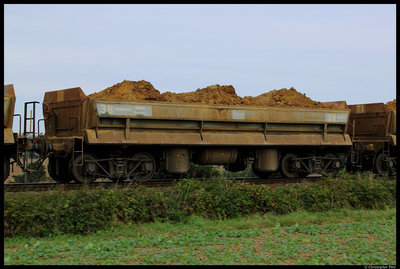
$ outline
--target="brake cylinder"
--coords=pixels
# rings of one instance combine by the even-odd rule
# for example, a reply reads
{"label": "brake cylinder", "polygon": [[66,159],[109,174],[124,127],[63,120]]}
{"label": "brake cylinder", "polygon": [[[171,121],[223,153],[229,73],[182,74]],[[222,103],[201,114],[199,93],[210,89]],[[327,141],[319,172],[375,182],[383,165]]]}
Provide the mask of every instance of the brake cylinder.
{"label": "brake cylinder", "polygon": [[278,150],[273,148],[272,149],[268,148],[269,149],[263,149],[257,150],[256,154],[256,158],[254,159],[254,163],[253,168],[256,169],[261,172],[272,172],[277,170],[278,168]]}

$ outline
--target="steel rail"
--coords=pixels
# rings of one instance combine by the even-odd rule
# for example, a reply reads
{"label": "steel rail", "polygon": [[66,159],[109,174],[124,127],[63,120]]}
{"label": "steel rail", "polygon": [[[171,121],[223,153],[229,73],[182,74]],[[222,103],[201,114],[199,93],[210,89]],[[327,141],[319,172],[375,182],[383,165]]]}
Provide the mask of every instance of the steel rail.
{"label": "steel rail", "polygon": [[[53,182],[25,183],[8,183],[4,184],[4,192],[15,192],[34,191],[38,192],[56,190],[77,190],[87,188],[93,189],[98,187],[107,188],[118,188],[123,189],[137,186],[156,187],[167,187],[177,183],[183,180],[183,179],[152,179],[146,182],[130,181],[115,182],[108,180],[99,180],[89,184],[81,184],[73,182],[64,184]],[[278,177],[272,178],[244,177],[228,178],[226,179],[248,184],[267,185],[275,185],[277,186],[298,183],[310,183],[325,179],[323,176],[315,174],[304,178],[282,178]],[[188,180],[200,180],[198,181],[213,180],[208,178],[194,178]],[[389,180],[394,180],[396,177],[389,177]]]}
{"label": "steel rail", "polygon": [[[139,185],[149,187],[165,187],[170,186],[183,180],[184,179],[153,179],[145,182],[133,181],[126,181],[118,182],[99,180],[94,182],[90,184],[81,184],[73,182],[64,184],[55,182],[48,182],[26,183],[8,183],[4,184],[4,191],[7,192],[41,191],[62,190],[76,190],[84,188],[90,188],[92,189],[97,187],[110,188],[127,188],[137,186]],[[263,179],[256,177],[238,177],[236,178],[227,178],[228,180],[232,180],[250,184],[277,184],[296,183],[304,180],[300,178],[290,179],[286,179],[275,178]],[[200,181],[211,180],[207,178],[193,178],[192,180],[198,180]]]}

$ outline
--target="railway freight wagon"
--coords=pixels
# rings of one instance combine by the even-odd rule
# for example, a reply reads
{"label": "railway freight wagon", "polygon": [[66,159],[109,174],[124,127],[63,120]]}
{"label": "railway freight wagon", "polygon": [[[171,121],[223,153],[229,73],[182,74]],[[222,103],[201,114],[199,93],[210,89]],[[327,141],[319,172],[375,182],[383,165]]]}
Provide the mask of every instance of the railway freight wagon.
{"label": "railway freight wagon", "polygon": [[396,141],[396,111],[391,111],[382,103],[373,103],[369,104],[348,105],[351,110],[349,126],[349,133],[352,137],[353,145],[351,156],[351,163],[353,167],[363,170],[372,170],[381,175],[389,175],[396,174],[396,154],[397,150]]}
{"label": "railway freight wagon", "polygon": [[[13,84],[4,85],[4,146],[3,154],[4,170],[3,181],[5,181],[9,175],[10,168],[10,164],[15,163],[25,172],[30,172],[32,171],[27,169],[28,159],[28,152],[39,151],[35,136],[35,110],[37,101],[25,102],[24,105],[24,113],[23,124],[24,122],[23,136],[21,133],[22,116],[19,114],[14,114],[16,98]],[[18,133],[13,133],[13,121],[15,116],[19,116],[19,129]],[[43,154],[40,165],[47,156]],[[30,107],[30,115],[27,114]],[[21,156],[25,157],[21,162]]]}
{"label": "railway freight wagon", "polygon": [[343,110],[291,108],[226,106],[148,101],[129,102],[118,100],[95,99],[87,97],[80,88],[46,92],[43,103],[43,113],[45,121],[45,135],[38,143],[43,155],[50,153],[48,170],[51,177],[60,183],[72,180],[83,183],[89,183],[98,178],[109,178],[113,180],[128,179],[143,181],[149,180],[159,168],[173,174],[188,172],[190,161],[199,164],[224,165],[230,171],[244,170],[251,161],[254,172],[261,177],[265,177],[274,172],[280,172],[282,176],[291,178],[314,173],[334,174],[345,167],[346,157],[352,146],[347,127],[350,110]]}
{"label": "railway freight wagon", "polygon": [[15,105],[15,100],[16,102],[14,87],[12,83],[8,85],[4,85],[4,143],[3,156],[4,168],[3,181],[6,180],[9,175],[10,163],[10,158],[14,158],[17,151],[17,139],[13,132],[13,121]]}

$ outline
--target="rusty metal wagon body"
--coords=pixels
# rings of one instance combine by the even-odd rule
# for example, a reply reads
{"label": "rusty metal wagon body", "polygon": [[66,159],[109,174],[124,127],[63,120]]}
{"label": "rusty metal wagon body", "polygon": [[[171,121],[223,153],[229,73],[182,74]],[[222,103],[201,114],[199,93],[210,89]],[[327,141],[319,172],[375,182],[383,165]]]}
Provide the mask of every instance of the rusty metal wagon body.
{"label": "rusty metal wagon body", "polygon": [[3,157],[4,168],[3,181],[9,176],[10,160],[15,155],[16,151],[17,139],[13,133],[13,120],[15,105],[15,100],[16,102],[14,87],[12,83],[8,85],[4,85],[4,139],[3,144],[4,142]]}
{"label": "rusty metal wagon body", "polygon": [[349,105],[351,112],[349,122],[349,130],[353,143],[351,158],[352,166],[364,170],[372,170],[381,175],[388,175],[396,173],[396,153],[397,149],[396,140],[396,111],[391,111],[382,103],[372,103],[368,104]]}
{"label": "rusty metal wagon body", "polygon": [[49,173],[56,181],[65,182],[73,179],[79,182],[88,183],[99,177],[109,178],[116,180],[131,178],[141,181],[150,179],[156,170],[162,169],[169,173],[179,174],[187,171],[190,163],[223,165],[230,171],[244,170],[248,162],[252,162],[254,172],[262,177],[274,172],[281,172],[284,177],[294,177],[314,173],[336,173],[345,166],[346,156],[352,145],[348,132],[348,120],[351,110],[335,109],[325,109],[229,106],[147,101],[129,102],[125,101],[88,98],[80,88],[72,88],[58,91],[46,92],[43,102],[46,134],[41,140],[42,154],[52,152],[49,161]]}

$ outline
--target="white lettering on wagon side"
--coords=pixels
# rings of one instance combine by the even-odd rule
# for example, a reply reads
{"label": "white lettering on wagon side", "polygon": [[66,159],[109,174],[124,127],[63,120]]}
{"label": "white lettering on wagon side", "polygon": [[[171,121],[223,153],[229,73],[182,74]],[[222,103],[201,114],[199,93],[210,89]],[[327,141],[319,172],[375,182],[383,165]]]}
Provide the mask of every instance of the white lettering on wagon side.
{"label": "white lettering on wagon side", "polygon": [[140,105],[118,104],[100,103],[96,103],[97,109],[99,116],[126,116],[147,117],[151,117],[152,115],[152,106]]}
{"label": "white lettering on wagon side", "polygon": [[244,120],[245,118],[246,111],[244,110],[232,110],[232,119],[237,120]]}
{"label": "white lettering on wagon side", "polygon": [[326,113],[325,114],[325,121],[328,123],[347,123],[348,113],[332,112],[328,112]]}

